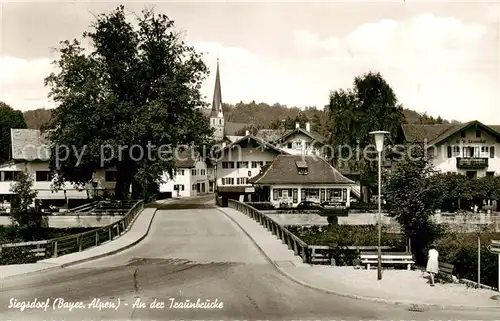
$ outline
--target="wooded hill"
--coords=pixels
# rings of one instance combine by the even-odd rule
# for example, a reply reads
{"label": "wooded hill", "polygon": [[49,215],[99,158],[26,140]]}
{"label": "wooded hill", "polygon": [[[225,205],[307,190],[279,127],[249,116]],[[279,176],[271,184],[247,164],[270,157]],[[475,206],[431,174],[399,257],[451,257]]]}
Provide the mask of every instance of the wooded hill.
{"label": "wooded hill", "polygon": [[[315,107],[309,107],[302,109],[295,107],[290,107],[277,103],[273,105],[269,105],[265,103],[257,103],[253,101],[248,103],[226,104],[223,105],[224,113],[226,121],[233,122],[254,124],[257,128],[276,128],[281,124],[282,120],[286,120],[287,127],[294,127],[294,123],[297,118],[308,119],[313,125],[316,131],[325,133],[328,120],[328,112],[324,109],[318,109]],[[52,113],[52,109],[45,109],[41,108],[24,112],[24,118],[28,128],[35,129],[40,129],[43,124],[49,121]],[[407,122],[414,124],[446,124],[451,122],[438,117],[434,118],[425,114],[420,114],[414,110],[404,109],[404,115]],[[456,123],[456,121],[450,121]]]}

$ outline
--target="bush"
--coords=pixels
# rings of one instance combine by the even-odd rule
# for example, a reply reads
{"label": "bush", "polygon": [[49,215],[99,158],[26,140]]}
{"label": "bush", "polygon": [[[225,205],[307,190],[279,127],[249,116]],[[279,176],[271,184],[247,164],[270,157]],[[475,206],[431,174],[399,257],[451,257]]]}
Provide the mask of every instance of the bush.
{"label": "bush", "polygon": [[[477,278],[478,247],[477,240],[477,234],[473,233],[465,233],[447,232],[435,242],[437,250],[439,251],[440,261],[455,265],[455,273],[458,278],[464,278],[476,282]],[[489,252],[487,247],[492,239],[500,239],[500,233],[481,233],[481,283],[489,286],[498,287],[498,256]]]}
{"label": "bush", "polygon": [[349,210],[344,208],[330,208],[328,209],[324,209],[319,212],[319,215],[324,216],[348,216],[349,212]]}
{"label": "bush", "polygon": [[378,209],[378,205],[376,204],[360,202],[354,202],[350,204],[349,210],[351,210],[354,212],[364,212],[377,211]]}
{"label": "bush", "polygon": [[275,208],[273,204],[269,202],[247,202],[246,204],[253,207],[258,210],[274,210]]}

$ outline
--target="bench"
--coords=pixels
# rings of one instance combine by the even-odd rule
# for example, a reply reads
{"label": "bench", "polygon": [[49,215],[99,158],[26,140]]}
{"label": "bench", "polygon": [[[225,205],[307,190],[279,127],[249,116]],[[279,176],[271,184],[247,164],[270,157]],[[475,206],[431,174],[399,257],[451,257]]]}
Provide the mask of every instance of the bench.
{"label": "bench", "polygon": [[438,264],[438,270],[437,279],[441,281],[448,282],[453,282],[453,279],[454,265],[448,263],[440,262]]}
{"label": "bench", "polygon": [[[326,246],[322,246],[313,245],[309,246],[310,252],[310,264],[328,264],[335,265],[335,260],[332,256],[333,252],[333,248]],[[363,251],[372,251],[377,249],[377,246],[345,246],[341,248],[346,250]],[[386,246],[381,246],[382,250],[389,250],[393,248]]]}
{"label": "bench", "polygon": [[[406,264],[408,270],[411,270],[411,266],[416,263],[414,262],[412,253],[404,252],[383,252],[381,256],[381,264]],[[367,265],[367,269],[371,269],[371,264],[378,264],[378,252],[361,252],[360,257],[361,263]]]}

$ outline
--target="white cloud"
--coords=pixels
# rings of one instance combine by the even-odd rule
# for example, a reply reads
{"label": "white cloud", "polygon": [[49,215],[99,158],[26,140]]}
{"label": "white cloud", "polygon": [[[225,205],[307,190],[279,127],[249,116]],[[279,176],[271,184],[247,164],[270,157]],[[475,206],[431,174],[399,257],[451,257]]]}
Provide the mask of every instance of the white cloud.
{"label": "white cloud", "polygon": [[20,109],[25,110],[46,107],[52,107],[51,103],[47,101],[48,89],[44,87],[44,78],[48,76],[52,70],[51,60],[45,58],[29,60],[20,59],[4,55],[0,57],[0,101],[4,101],[16,109]]}
{"label": "white cloud", "polygon": [[[439,17],[429,14],[423,14],[403,21],[385,20],[360,25],[338,41],[338,46],[324,54],[324,58],[308,63],[307,67],[310,71],[311,77],[328,80],[318,86],[323,86],[323,91],[340,87],[350,87],[354,77],[369,70],[380,71],[393,88],[401,101],[406,107],[449,118],[464,120],[479,119],[488,123],[500,123],[500,116],[492,114],[499,104],[498,59],[489,59],[492,53],[481,50],[490,45],[490,50],[496,50],[498,56],[498,38],[494,44],[486,38],[487,27],[477,24],[469,24],[452,17]],[[299,32],[310,40],[307,44],[309,51],[325,52],[324,40],[312,33],[303,30]],[[301,38],[295,37],[299,45],[307,45]]]}

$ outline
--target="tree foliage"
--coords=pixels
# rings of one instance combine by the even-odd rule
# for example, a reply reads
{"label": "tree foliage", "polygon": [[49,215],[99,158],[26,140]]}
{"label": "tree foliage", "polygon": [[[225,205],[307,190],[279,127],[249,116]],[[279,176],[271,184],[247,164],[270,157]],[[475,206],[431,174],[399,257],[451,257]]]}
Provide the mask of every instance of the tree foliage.
{"label": "tree foliage", "polygon": [[429,219],[434,214],[440,203],[440,185],[435,183],[432,175],[436,174],[431,159],[424,151],[423,147],[420,146],[411,150],[409,154],[404,155],[402,160],[398,163],[393,171],[385,177],[385,182],[383,186],[383,196],[386,203],[386,208],[388,215],[395,218],[397,222],[401,225],[407,237],[418,242],[419,251],[434,236],[429,234],[433,227]]}
{"label": "tree foliage", "polygon": [[53,113],[54,109],[53,109],[37,108],[39,109],[29,110],[24,112],[23,114],[25,122],[26,122],[27,128],[32,129],[41,129],[41,128],[49,123]]}
{"label": "tree foliage", "polygon": [[[366,146],[374,144],[374,139],[369,133],[376,130],[384,130],[390,133],[386,138],[385,145],[390,145],[394,144],[401,126],[405,119],[402,106],[398,103],[395,93],[380,73],[369,72],[354,79],[353,88],[336,90],[331,93],[329,106],[331,141],[332,146],[349,146],[351,151],[358,149],[362,152]],[[350,149],[344,148],[334,158],[335,166],[359,170],[361,174],[360,179],[361,185],[368,186],[374,189],[377,181],[375,157],[355,159],[351,158],[349,162],[338,163],[339,156],[346,160]],[[372,154],[367,156],[376,156]]]}
{"label": "tree foliage", "polygon": [[[50,140],[54,143],[51,168],[57,172],[57,184],[67,181],[82,184],[89,182],[95,170],[101,167],[101,161],[105,168],[115,167],[117,171],[115,195],[120,198],[128,197],[129,186],[133,183],[136,196],[142,194],[141,190],[157,183],[163,171],[172,172],[174,165],[173,157],[158,157],[159,147],[168,145],[174,147],[184,144],[193,144],[199,147],[210,142],[212,130],[197,107],[206,105],[200,91],[201,85],[208,72],[200,54],[184,43],[174,28],[174,22],[165,15],[146,10],[137,18],[138,28],[128,21],[124,6],[120,6],[112,12],[98,16],[92,26],[92,30],[83,34],[84,39],[90,40],[92,47],[90,53],[86,53],[78,40],[63,41],[58,49],[61,56],[55,63],[61,71],[46,78],[46,85],[51,87],[50,95],[58,104],[48,127]],[[58,156],[54,146],[67,146],[80,152],[85,148],[83,157],[79,163],[75,152],[57,165],[56,158],[65,159],[66,151],[61,149]]]}
{"label": "tree foliage", "polygon": [[0,163],[8,160],[10,156],[11,142],[11,128],[20,129],[28,128],[27,127],[23,117],[23,113],[19,110],[15,110],[10,106],[3,102],[0,102]]}
{"label": "tree foliage", "polygon": [[11,212],[10,216],[13,223],[21,229],[34,229],[42,227],[43,218],[40,212],[34,207],[35,199],[38,193],[37,191],[33,189],[33,179],[30,173],[26,171],[20,171],[18,174],[18,179],[11,188],[11,191],[14,195],[11,204]]}

